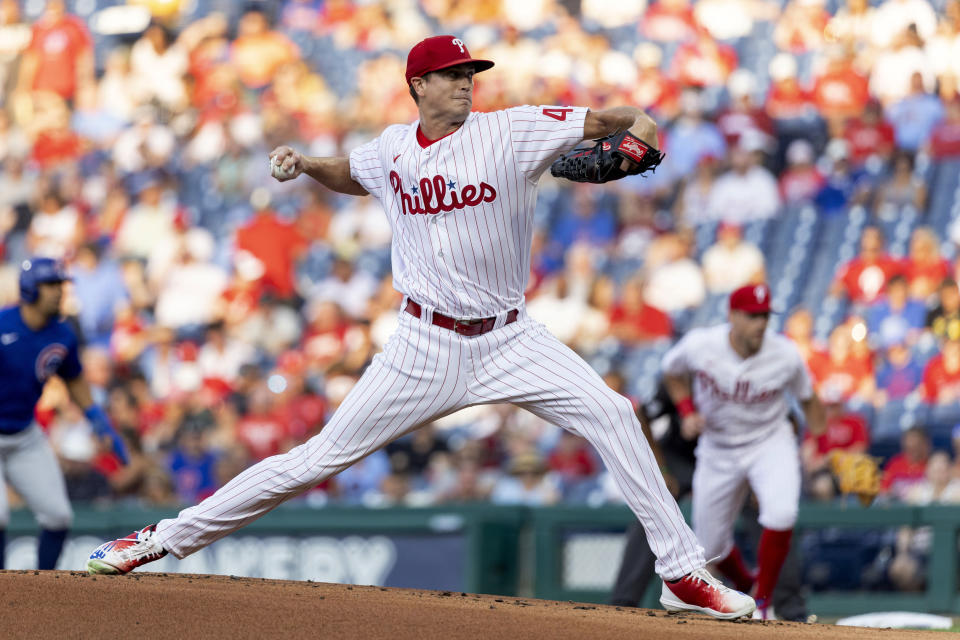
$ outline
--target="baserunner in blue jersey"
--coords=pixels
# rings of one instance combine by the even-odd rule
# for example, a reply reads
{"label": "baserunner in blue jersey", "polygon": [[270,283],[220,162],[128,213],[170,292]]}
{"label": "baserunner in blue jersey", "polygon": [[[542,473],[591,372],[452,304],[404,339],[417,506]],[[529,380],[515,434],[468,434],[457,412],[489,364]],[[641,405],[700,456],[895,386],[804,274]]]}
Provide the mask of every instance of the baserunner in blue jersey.
{"label": "baserunner in blue jersey", "polygon": [[73,516],[63,476],[53,450],[34,419],[34,409],[46,382],[51,376],[58,375],[64,380],[73,401],[83,409],[96,435],[109,441],[113,450],[125,465],[129,456],[122,439],[112,426],[105,412],[93,402],[89,386],[82,377],[78,351],[78,339],[72,328],[59,317],[63,282],[69,279],[61,263],[49,258],[37,258],[23,262],[19,276],[20,304],[0,310],[0,569],[4,568],[5,530],[10,517],[5,482],[9,482],[33,512],[41,528],[38,550],[38,569],[55,569]]}

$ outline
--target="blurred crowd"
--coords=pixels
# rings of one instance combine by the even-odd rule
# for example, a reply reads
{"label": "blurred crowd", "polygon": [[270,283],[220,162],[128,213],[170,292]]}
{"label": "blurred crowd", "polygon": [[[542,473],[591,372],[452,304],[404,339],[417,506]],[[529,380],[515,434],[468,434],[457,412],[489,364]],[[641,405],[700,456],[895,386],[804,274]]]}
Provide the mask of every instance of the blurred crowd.
{"label": "blurred crowd", "polygon": [[[81,414],[54,380],[36,410],[63,462],[73,500],[173,505],[197,502],[251,463],[302,442],[320,430],[395,326],[401,296],[391,286],[388,222],[374,199],[337,197],[305,179],[281,185],[268,177],[267,152],[287,142],[312,155],[343,155],[390,123],[414,121],[417,112],[403,81],[406,51],[424,36],[453,32],[496,67],[476,78],[476,110],[526,104],[637,105],[656,117],[667,159],[654,176],[583,188],[544,178],[537,208],[529,312],[602,371],[610,385],[640,402],[657,369],[619,366],[662,349],[705,316],[698,311],[742,284],[767,280],[773,249],[746,233],[812,210],[819,220],[866,214],[857,254],[838,263],[828,295],[844,313],[823,331],[818,310],[790,306],[779,327],[798,343],[832,416],[827,435],[804,445],[811,494],[828,500],[835,492],[822,473],[832,448],[872,449],[874,419],[889,406],[957,408],[960,398],[960,225],[926,224],[931,176],[960,157],[960,0],[786,0],[524,0],[292,0],[243,4],[217,0],[29,1],[0,0],[0,303],[15,303],[17,265],[30,254],[63,258],[73,274],[64,310],[82,335],[85,374],[134,453],[127,468],[95,444]],[[504,504],[599,503],[618,500],[617,491],[584,441],[515,408],[495,405],[467,409],[397,441],[305,495],[306,504],[420,505],[483,500]],[[922,502],[959,500],[960,468],[946,438],[933,456],[925,425],[903,422],[890,456],[884,488],[893,499]],[[907,210],[916,221],[903,252],[892,252],[884,233]]]}

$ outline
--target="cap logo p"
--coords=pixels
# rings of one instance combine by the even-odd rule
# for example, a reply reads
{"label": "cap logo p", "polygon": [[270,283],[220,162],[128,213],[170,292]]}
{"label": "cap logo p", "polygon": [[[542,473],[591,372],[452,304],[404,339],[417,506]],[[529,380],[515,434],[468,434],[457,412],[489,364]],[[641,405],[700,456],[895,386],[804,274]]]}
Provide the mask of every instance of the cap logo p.
{"label": "cap logo p", "polygon": [[757,301],[762,303],[764,301],[766,293],[764,286],[757,286],[754,290],[754,294]]}
{"label": "cap logo p", "polygon": [[457,38],[453,38],[455,39],[452,39],[452,44],[456,46],[460,49],[461,54],[465,54],[465,47],[464,42]]}

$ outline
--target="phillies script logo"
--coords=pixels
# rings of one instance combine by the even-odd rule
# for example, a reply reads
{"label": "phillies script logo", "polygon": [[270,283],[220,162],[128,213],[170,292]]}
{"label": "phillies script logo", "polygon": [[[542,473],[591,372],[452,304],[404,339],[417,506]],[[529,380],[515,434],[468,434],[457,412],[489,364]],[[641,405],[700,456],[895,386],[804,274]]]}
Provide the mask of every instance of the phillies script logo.
{"label": "phillies script logo", "polygon": [[396,171],[391,171],[389,175],[391,187],[401,198],[403,215],[434,214],[476,206],[483,202],[491,202],[496,199],[497,193],[494,187],[486,182],[481,182],[479,187],[469,184],[465,185],[458,189],[457,182],[453,180],[446,180],[439,174],[430,179],[422,178],[417,186],[411,187],[412,196],[404,190],[400,176]]}
{"label": "phillies script logo", "polygon": [[732,393],[723,388],[710,374],[702,370],[696,370],[694,376],[708,392],[722,400],[742,404],[756,404],[766,402],[777,396],[781,390],[774,388],[757,390],[751,388],[751,382],[747,380],[737,380]]}

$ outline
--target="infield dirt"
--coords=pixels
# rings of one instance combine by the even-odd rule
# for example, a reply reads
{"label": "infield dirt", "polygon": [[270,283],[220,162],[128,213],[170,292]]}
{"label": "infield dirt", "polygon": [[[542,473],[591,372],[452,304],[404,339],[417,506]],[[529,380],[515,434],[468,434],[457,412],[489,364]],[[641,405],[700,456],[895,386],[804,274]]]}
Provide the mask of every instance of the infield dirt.
{"label": "infield dirt", "polygon": [[90,576],[80,572],[0,571],[0,637],[5,640],[58,638],[230,638],[281,638],[285,640],[328,638],[411,640],[448,640],[453,638],[582,640],[607,639],[696,640],[809,639],[854,639],[945,638],[943,634],[933,632],[861,629],[827,625],[753,621],[721,622],[697,615],[669,615],[661,611],[477,594],[184,574],[135,573],[127,576]]}

